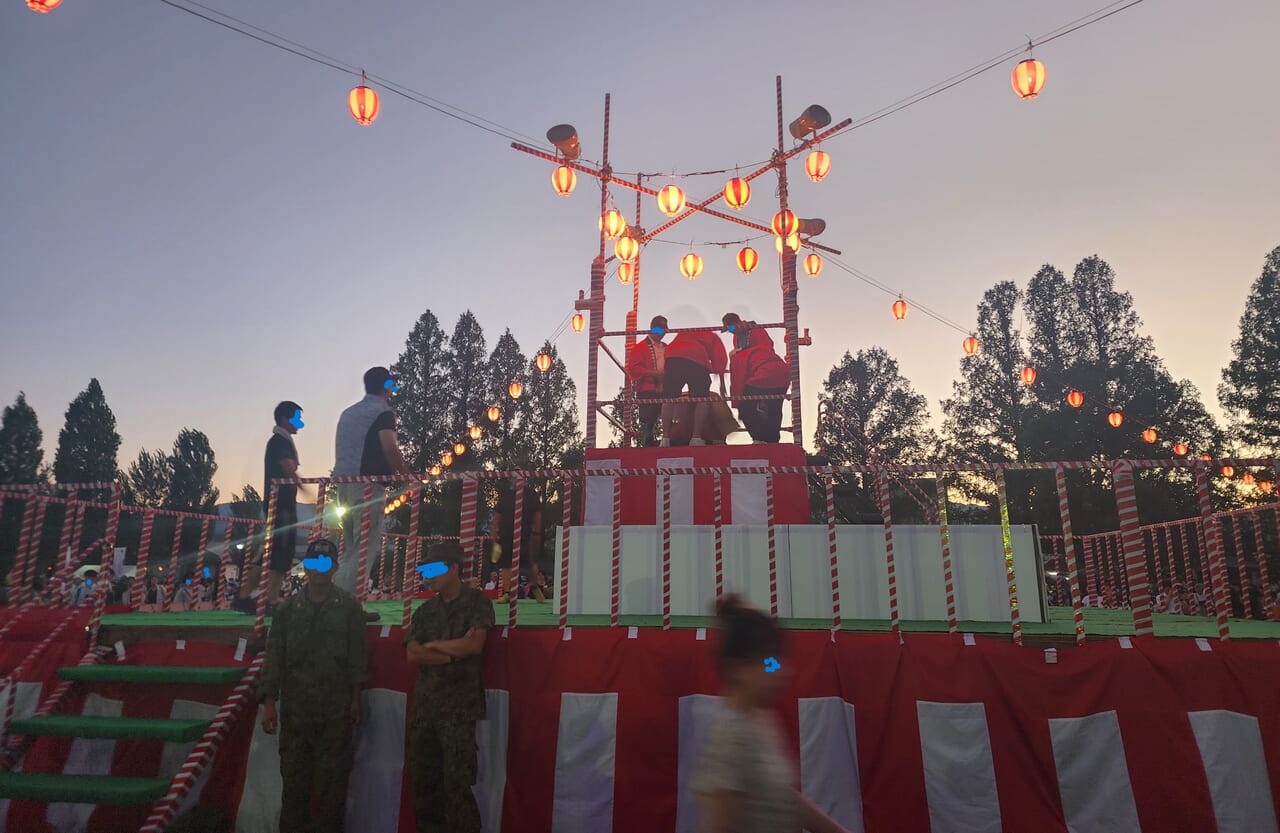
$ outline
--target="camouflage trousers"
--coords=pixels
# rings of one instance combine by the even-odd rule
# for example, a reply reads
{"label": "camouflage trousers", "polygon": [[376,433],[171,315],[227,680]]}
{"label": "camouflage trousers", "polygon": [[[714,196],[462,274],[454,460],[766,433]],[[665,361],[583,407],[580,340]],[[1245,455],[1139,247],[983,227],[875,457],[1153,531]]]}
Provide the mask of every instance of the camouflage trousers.
{"label": "camouflage trousers", "polygon": [[477,779],[477,764],[476,725],[474,721],[462,722],[433,722],[411,726],[409,748],[415,817],[418,833],[481,833],[481,819],[472,788]]}
{"label": "camouflage trousers", "polygon": [[[343,833],[348,779],[352,765],[353,747],[353,727],[349,719],[343,717],[320,720],[300,717],[289,718],[287,704],[281,709],[279,748],[283,786],[279,833]],[[311,811],[313,795],[317,812],[314,818]]]}

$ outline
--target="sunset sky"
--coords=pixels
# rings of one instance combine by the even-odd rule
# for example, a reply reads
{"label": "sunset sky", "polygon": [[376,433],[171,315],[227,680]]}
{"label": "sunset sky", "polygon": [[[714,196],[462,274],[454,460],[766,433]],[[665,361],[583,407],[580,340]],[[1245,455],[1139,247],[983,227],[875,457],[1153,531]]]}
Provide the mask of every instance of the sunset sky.
{"label": "sunset sky", "polygon": [[[549,164],[510,150],[508,141],[385,93],[377,122],[361,128],[346,111],[351,76],[302,60],[150,0],[115,3],[70,0],[43,16],[15,0],[0,4],[0,403],[25,391],[42,424],[46,461],[51,463],[67,403],[96,375],[119,422],[122,469],[143,448],[168,448],[184,425],[207,432],[217,455],[223,500],[247,482],[259,485],[273,404],[286,397],[303,404],[307,426],[297,439],[304,475],[329,471],[337,413],[360,396],[364,368],[394,362],[415,319],[429,306],[449,331],[462,310],[474,310],[492,347],[506,326],[531,354],[571,310],[595,254],[598,193],[583,177],[570,199],[552,193]],[[1197,384],[1210,411],[1249,287],[1280,238],[1280,108],[1274,107],[1280,4],[1272,0],[1151,0],[1036,50],[1049,78],[1039,99],[1023,103],[1010,89],[1008,64],[904,111],[828,142],[832,173],[816,185],[793,163],[791,199],[799,215],[828,220],[823,242],[845,252],[842,260],[969,327],[982,292],[1001,279],[1024,283],[1045,262],[1067,271],[1095,252],[1112,265],[1172,374]],[[603,96],[613,93],[611,156],[618,171],[674,172],[745,166],[767,158],[774,141],[774,75],[783,75],[788,120],[815,102],[838,118],[865,115],[1102,6],[1105,0],[910,0],[779,5],[756,0],[727,3],[471,3],[203,0],[209,5],[536,138],[559,121],[577,125],[586,158],[599,159]],[[928,400],[935,421],[958,373],[963,335],[918,315],[894,322],[888,296],[831,267],[800,285],[801,322],[814,340],[801,357],[808,433],[821,380],[844,351],[882,345]],[[664,312],[673,327],[715,323],[729,308],[759,320],[781,320],[773,240],[755,242],[765,262],[749,277],[734,268],[735,247],[699,246],[706,269],[692,284],[676,268],[690,241],[739,241],[745,229],[696,217],[645,250],[641,319]],[[583,392],[587,339],[569,331],[558,344]],[[761,177],[745,215],[768,223],[775,181]],[[620,330],[631,292],[611,283],[607,326]],[[691,199],[719,191],[723,175],[681,180]],[[620,379],[606,375],[600,390],[611,395]]]}

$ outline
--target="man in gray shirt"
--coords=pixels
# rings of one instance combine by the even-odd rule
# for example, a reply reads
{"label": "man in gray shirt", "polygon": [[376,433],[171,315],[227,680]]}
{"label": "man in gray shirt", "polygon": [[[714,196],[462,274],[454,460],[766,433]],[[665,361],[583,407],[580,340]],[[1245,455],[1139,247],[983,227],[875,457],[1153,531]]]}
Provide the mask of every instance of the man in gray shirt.
{"label": "man in gray shirt", "polygon": [[[391,394],[398,389],[394,378],[385,367],[372,367],[364,375],[365,397],[341,413],[336,430],[334,477],[344,477],[362,475],[401,475],[411,481],[410,471],[398,446],[394,413],[388,403]],[[333,580],[338,587],[356,595],[360,533],[368,516],[370,529],[369,552],[372,558],[380,551],[385,500],[385,484],[374,484],[372,504],[366,505],[364,499],[365,484],[338,484],[339,501],[347,510],[343,518],[344,552]],[[368,613],[365,618],[375,620],[378,614]]]}

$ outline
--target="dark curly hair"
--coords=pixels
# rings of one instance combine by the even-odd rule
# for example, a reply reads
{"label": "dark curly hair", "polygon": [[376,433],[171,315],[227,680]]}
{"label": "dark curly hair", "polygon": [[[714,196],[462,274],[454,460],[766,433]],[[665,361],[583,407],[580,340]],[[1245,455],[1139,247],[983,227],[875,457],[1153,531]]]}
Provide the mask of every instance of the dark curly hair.
{"label": "dark curly hair", "polygon": [[726,594],[718,599],[715,606],[715,613],[721,634],[718,659],[721,669],[743,662],[756,662],[784,653],[784,636],[776,620],[761,611],[749,606],[736,594]]}

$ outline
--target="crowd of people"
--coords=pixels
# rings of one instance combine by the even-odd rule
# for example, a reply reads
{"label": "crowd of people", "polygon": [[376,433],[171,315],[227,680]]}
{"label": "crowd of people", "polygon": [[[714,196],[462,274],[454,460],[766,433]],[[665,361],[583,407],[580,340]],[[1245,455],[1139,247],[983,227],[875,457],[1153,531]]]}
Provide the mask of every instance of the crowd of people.
{"label": "crowd of people", "polygon": [[[669,329],[665,316],[655,316],[650,323],[648,336],[634,345],[627,354],[626,371],[637,401],[642,446],[698,446],[722,444],[737,425],[727,410],[730,401],[737,407],[739,418],[754,443],[776,443],[780,439],[783,408],[790,382],[788,363],[777,354],[766,329],[733,313],[722,316],[722,331],[732,335],[733,347],[727,353],[719,332],[713,330],[681,331],[668,343],[664,341]],[[719,395],[712,392],[712,375],[719,376]],[[658,402],[688,397],[689,403]],[[732,380],[726,390],[725,374]]]}

